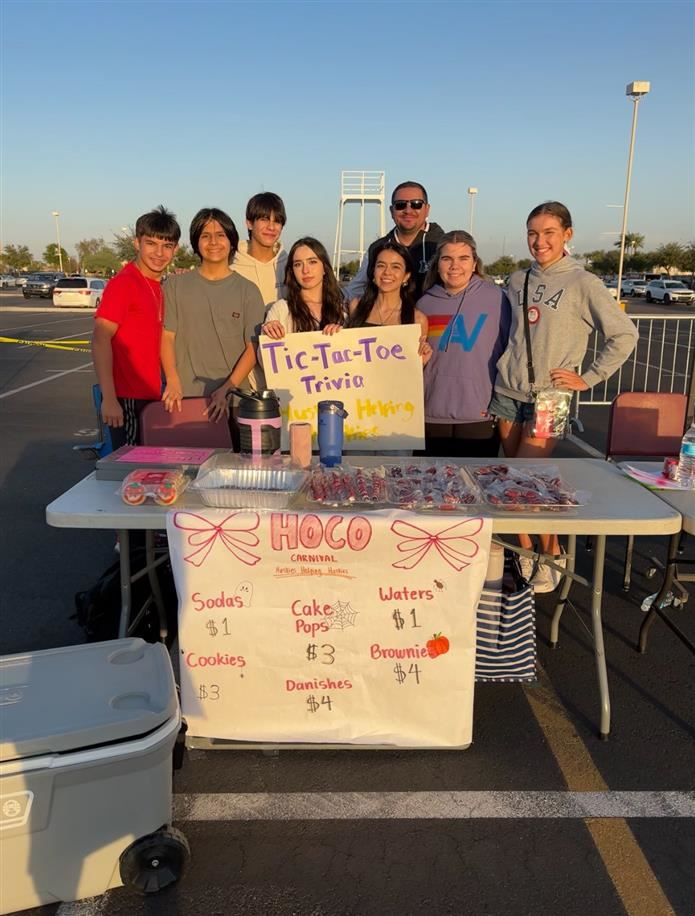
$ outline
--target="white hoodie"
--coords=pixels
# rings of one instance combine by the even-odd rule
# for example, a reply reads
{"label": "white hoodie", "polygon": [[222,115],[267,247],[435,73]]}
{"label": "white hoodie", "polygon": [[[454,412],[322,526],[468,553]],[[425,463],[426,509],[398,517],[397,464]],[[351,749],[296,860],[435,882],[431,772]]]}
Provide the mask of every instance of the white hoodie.
{"label": "white hoodie", "polygon": [[241,240],[231,267],[242,276],[256,285],[260,292],[266,306],[286,296],[286,290],[284,282],[287,259],[287,253],[279,243],[275,256],[271,261],[265,262],[259,261],[248,253],[248,241]]}

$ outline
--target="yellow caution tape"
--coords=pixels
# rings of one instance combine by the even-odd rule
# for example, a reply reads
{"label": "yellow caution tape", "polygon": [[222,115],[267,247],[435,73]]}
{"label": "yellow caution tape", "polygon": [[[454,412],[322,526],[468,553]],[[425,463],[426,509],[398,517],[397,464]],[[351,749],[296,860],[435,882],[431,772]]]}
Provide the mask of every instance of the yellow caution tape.
{"label": "yellow caution tape", "polygon": [[[90,353],[91,351],[89,347],[74,346],[69,343],[46,341],[42,341],[10,338],[0,336],[0,343],[10,343],[22,345],[35,346],[49,349],[53,349],[76,352]],[[88,343],[88,341],[80,341],[74,343]]]}

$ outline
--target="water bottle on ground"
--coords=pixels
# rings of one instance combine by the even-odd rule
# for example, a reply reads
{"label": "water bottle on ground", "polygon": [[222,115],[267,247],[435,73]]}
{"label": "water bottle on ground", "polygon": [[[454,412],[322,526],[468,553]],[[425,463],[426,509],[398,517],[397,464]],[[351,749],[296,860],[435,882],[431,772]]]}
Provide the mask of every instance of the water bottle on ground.
{"label": "water bottle on ground", "polygon": [[679,455],[678,470],[678,480],[684,485],[695,487],[695,421],[688,429],[683,437]]}
{"label": "water bottle on ground", "polygon": [[499,544],[492,542],[490,548],[488,567],[484,584],[485,589],[497,591],[501,592],[503,588],[504,572],[504,548]]}
{"label": "water bottle on ground", "polygon": [[[661,605],[662,609],[669,607],[679,608],[683,601],[675,595],[672,591],[667,592]],[[650,610],[658,594],[658,592],[645,597],[641,604],[641,609],[645,614]]]}

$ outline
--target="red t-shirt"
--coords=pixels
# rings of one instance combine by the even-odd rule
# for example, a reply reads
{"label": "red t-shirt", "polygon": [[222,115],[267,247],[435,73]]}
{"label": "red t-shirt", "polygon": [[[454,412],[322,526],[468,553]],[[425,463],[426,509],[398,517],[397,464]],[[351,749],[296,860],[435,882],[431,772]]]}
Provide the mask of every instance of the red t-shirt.
{"label": "red t-shirt", "polygon": [[102,300],[95,314],[95,318],[103,318],[118,325],[118,329],[112,339],[113,374],[116,396],[123,398],[158,400],[161,395],[160,349],[163,319],[163,297],[160,283],[144,276],[134,263],[129,263],[107,284]]}

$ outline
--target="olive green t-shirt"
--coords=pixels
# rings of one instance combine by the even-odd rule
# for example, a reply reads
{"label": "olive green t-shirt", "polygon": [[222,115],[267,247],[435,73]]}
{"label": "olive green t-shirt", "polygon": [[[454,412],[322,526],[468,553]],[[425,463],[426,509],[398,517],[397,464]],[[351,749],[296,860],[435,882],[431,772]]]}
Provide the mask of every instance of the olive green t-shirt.
{"label": "olive green t-shirt", "polygon": [[208,396],[228,378],[249,341],[257,341],[260,326],[264,319],[264,303],[256,285],[234,272],[221,280],[207,280],[196,270],[168,278],[164,284],[164,329],[175,333],[176,362],[184,397]]}

